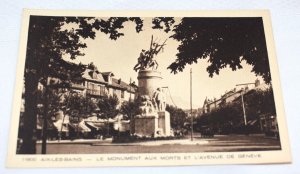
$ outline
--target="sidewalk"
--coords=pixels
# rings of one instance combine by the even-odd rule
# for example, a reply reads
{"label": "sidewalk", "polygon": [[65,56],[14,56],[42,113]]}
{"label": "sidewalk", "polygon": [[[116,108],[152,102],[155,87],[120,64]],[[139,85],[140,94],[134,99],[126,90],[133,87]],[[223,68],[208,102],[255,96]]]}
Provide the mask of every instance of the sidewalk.
{"label": "sidewalk", "polygon": [[[85,139],[65,140],[61,140],[47,141],[47,144],[89,144],[93,146],[135,146],[139,145],[144,146],[150,146],[169,145],[198,145],[207,144],[209,143],[208,139],[195,139],[192,141],[189,139],[162,140],[158,140],[144,141],[139,142],[119,143],[112,143],[112,138],[109,138],[104,140],[96,139]],[[41,144],[42,142],[43,141],[38,141],[37,144]]]}
{"label": "sidewalk", "polygon": [[[102,142],[100,143],[110,143],[112,142],[112,138],[108,138],[104,140],[98,139],[82,139],[66,140],[47,140],[47,144],[85,144],[98,143]],[[41,144],[42,142],[43,141],[39,140],[38,139],[37,144]]]}
{"label": "sidewalk", "polygon": [[109,145],[110,146],[152,146],[169,145],[195,145],[208,144],[209,141],[206,139],[195,139],[192,141],[189,139],[177,139],[173,140],[153,140],[136,142],[122,143],[108,143],[102,142],[91,144],[94,146],[105,146]]}
{"label": "sidewalk", "polygon": [[[191,141],[190,137],[186,137],[185,139],[163,140],[158,140],[140,141],[136,142],[118,143],[112,143],[112,138],[108,138],[104,140],[98,139],[84,139],[64,140],[55,140],[47,141],[47,144],[88,144],[94,146],[139,146],[137,145],[146,146],[150,146],[171,145],[202,145],[209,144],[209,142],[213,142],[217,140],[228,141],[230,140],[228,139],[235,139],[235,137],[239,139],[238,137],[243,137],[243,139],[253,138],[258,137],[265,139],[276,139],[272,137],[265,137],[264,134],[251,134],[247,136],[238,134],[233,134],[231,135],[216,135],[212,138],[200,138],[202,137],[195,135],[193,141]],[[42,142],[40,139],[37,143],[37,144],[41,144]]]}

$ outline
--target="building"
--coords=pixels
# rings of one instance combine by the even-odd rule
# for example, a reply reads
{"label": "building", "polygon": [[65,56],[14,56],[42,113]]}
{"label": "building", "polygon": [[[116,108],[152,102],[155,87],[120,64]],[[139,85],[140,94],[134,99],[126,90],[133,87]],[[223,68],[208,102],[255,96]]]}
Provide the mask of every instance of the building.
{"label": "building", "polygon": [[99,72],[96,67],[95,69],[87,68],[84,72],[82,76],[83,80],[81,83],[73,83],[71,86],[72,90],[84,96],[88,96],[95,99],[100,98],[106,95],[111,96],[116,95],[121,103],[125,101],[128,101],[135,98],[137,87],[134,83],[127,83],[123,81],[120,79],[114,78],[114,74],[111,72]]}
{"label": "building", "polygon": [[260,82],[258,79],[253,83],[242,84],[240,85],[244,85],[247,87],[239,89],[235,88],[229,91],[226,91],[224,95],[222,95],[219,99],[213,98],[215,99],[208,99],[206,96],[206,98],[203,105],[202,111],[203,115],[204,113],[208,113],[218,108],[234,101],[242,95],[242,94],[245,95],[249,92],[253,90],[261,89],[265,89],[269,87],[265,84],[260,84]]}
{"label": "building", "polygon": [[[214,98],[215,99],[210,99],[206,98],[203,105],[203,113],[208,113],[215,109],[216,109],[222,106],[223,104],[223,106],[227,103],[229,103],[233,101],[239,97],[244,90],[245,89],[236,90],[236,88],[233,89],[228,92],[227,92],[218,99]],[[246,87],[245,92],[248,90]]]}

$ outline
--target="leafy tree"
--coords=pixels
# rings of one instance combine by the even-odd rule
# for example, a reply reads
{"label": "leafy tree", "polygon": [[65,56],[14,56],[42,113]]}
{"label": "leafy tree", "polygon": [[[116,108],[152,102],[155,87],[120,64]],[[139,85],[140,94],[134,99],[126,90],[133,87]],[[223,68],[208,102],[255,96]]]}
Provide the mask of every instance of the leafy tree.
{"label": "leafy tree", "polygon": [[258,75],[262,76],[267,83],[271,82],[271,76],[270,72],[264,31],[262,18],[258,17],[253,17],[249,18],[183,18],[179,24],[175,26],[173,30],[176,33],[170,37],[181,43],[178,48],[177,59],[168,68],[174,73],[182,71],[187,64],[197,63],[201,59],[206,59],[210,64],[207,68],[210,78],[215,74],[219,74],[220,70],[228,66],[233,70],[242,68],[241,61],[245,61],[249,64],[253,66],[252,71]]}
{"label": "leafy tree", "polygon": [[121,112],[125,117],[124,119],[128,120],[132,118],[137,115],[141,114],[140,111],[139,107],[140,105],[138,100],[133,100],[135,101],[126,101],[122,103],[120,111],[121,111]]}
{"label": "leafy tree", "polygon": [[[48,109],[47,115],[52,116],[54,116],[57,111],[58,111],[64,107],[64,103],[63,105],[62,100],[64,93],[64,92],[60,90],[50,90],[48,93]],[[43,90],[38,90],[37,98],[37,103],[41,106],[40,109],[42,111],[44,110],[44,106],[43,104],[45,101],[45,91]],[[44,113],[39,113],[42,114]],[[49,117],[48,119],[50,119]]]}
{"label": "leafy tree", "polygon": [[260,116],[260,114],[275,115],[276,115],[276,111],[273,93],[272,87],[271,87],[266,90],[260,90],[250,91],[250,93],[246,95],[245,94],[244,100],[246,108],[247,116],[247,117],[252,118],[256,118],[257,120]]}
{"label": "leafy tree", "polygon": [[[218,130],[228,131],[242,122],[244,122],[241,98],[239,96],[236,100],[230,103],[227,103],[220,107],[202,115],[199,115],[197,119],[197,126],[199,127],[208,125]],[[244,102],[246,115],[248,120],[259,120],[261,115],[276,115],[274,99],[273,94],[271,86],[268,90],[251,90],[244,95]]]}
{"label": "leafy tree", "polygon": [[94,112],[97,108],[96,102],[91,99],[91,98],[75,93],[74,94],[70,93],[65,95],[65,101],[64,99],[66,114],[70,115],[70,117],[77,118],[84,118]]}
{"label": "leafy tree", "polygon": [[[43,84],[46,88],[45,92],[44,113],[47,113],[48,104],[47,100],[49,91],[47,82],[49,77],[57,78],[62,80],[61,87],[67,86],[71,81],[76,81],[83,71],[83,66],[69,63],[62,59],[63,55],[72,59],[83,55],[82,49],[88,47],[83,41],[88,38],[93,39],[95,38],[95,31],[98,30],[106,34],[108,34],[111,39],[115,40],[124,34],[118,32],[118,29],[123,28],[122,24],[127,21],[132,21],[136,23],[136,30],[137,32],[141,31],[142,25],[142,20],[138,18],[111,18],[104,20],[96,18],[84,17],[62,17],[40,16],[30,16],[26,56],[25,71],[24,77],[25,79],[25,92],[24,96],[25,100],[24,125],[24,131],[27,133],[22,136],[23,143],[20,149],[20,154],[34,154],[36,150],[35,148],[36,140],[35,136],[36,132],[37,98],[37,91],[39,83]],[[73,24],[74,28],[68,29],[64,28],[65,24]]]}
{"label": "leafy tree", "polygon": [[119,100],[117,96],[115,95],[111,96],[109,95],[105,95],[103,98],[99,99],[98,103],[97,104],[100,110],[101,114],[100,116],[103,118],[109,119],[110,118],[114,118],[119,112],[119,110],[117,108],[119,104]]}
{"label": "leafy tree", "polygon": [[234,101],[236,102],[226,104],[218,108],[212,110],[211,112],[200,115],[196,118],[196,123],[199,130],[200,130],[202,126],[209,126],[215,130],[216,131],[229,132],[227,133],[231,132],[234,125],[237,125],[243,120],[242,113],[241,103],[238,101]]}
{"label": "leafy tree", "polygon": [[102,118],[107,119],[107,136],[110,136],[110,128],[109,119],[112,118],[113,118],[120,112],[118,108],[117,108],[119,104],[119,100],[117,96],[114,94],[113,96],[107,95],[100,99],[97,104],[99,108],[101,113],[100,116]]}
{"label": "leafy tree", "polygon": [[170,117],[171,127],[177,130],[179,130],[183,128],[187,118],[187,114],[181,109],[173,106],[171,105],[167,105],[166,108],[166,112],[167,110],[170,114]]}

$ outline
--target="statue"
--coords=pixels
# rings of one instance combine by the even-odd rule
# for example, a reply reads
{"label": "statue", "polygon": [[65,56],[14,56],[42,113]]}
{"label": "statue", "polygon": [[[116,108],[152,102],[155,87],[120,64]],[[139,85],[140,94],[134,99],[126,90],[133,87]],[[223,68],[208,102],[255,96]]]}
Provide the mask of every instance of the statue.
{"label": "statue", "polygon": [[138,62],[134,67],[133,69],[136,71],[141,70],[146,70],[150,69],[155,70],[158,68],[158,64],[154,57],[156,55],[162,50],[163,50],[163,46],[165,46],[165,43],[167,40],[164,41],[163,44],[155,43],[155,40],[153,43],[153,35],[151,39],[150,49],[146,51],[147,50],[142,50],[139,57],[138,58]]}
{"label": "statue", "polygon": [[163,93],[162,88],[157,88],[155,92],[153,94],[152,101],[156,110],[159,111],[165,111],[166,103],[166,98],[164,92]]}
{"label": "statue", "polygon": [[141,106],[140,104],[139,109],[141,110],[141,114],[143,115],[147,115],[146,116],[150,114],[154,113],[155,110],[154,110],[150,97],[148,95],[145,95],[141,96]]}

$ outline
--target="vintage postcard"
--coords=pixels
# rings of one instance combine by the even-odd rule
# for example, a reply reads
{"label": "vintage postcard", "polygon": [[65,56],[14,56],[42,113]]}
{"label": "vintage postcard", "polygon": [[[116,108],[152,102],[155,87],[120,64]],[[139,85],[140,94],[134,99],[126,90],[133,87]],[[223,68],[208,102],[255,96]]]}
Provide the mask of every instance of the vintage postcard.
{"label": "vintage postcard", "polygon": [[269,11],[74,11],[24,10],[21,33],[19,56],[12,116],[7,163],[7,167],[81,167],[104,166],[163,166],[217,164],[242,164],[291,163],[291,156],[272,31]]}

